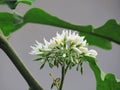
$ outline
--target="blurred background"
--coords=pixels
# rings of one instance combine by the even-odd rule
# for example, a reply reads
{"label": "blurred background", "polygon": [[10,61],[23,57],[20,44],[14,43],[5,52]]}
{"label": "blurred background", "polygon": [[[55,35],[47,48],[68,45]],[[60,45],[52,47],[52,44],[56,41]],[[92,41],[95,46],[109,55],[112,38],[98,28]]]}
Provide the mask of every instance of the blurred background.
{"label": "blurred background", "polygon": [[[36,2],[31,6],[20,4],[16,9],[16,10],[19,14],[24,15],[26,11],[33,7],[38,7],[53,15],[65,20],[74,24],[81,25],[92,25],[96,28],[102,25],[109,19],[116,19],[119,23],[120,21],[120,0],[36,0]],[[44,69],[40,70],[39,68],[41,63],[33,61],[35,57],[28,54],[31,50],[30,46],[34,44],[36,39],[40,42],[43,42],[43,38],[46,38],[49,42],[49,39],[55,36],[56,32],[61,32],[63,28],[54,27],[50,26],[33,24],[27,24],[19,30],[11,35],[10,42],[13,46],[17,52],[18,54],[22,59],[24,63],[33,75],[43,87],[46,90],[51,90],[50,87],[52,80],[52,79],[49,75],[49,73],[53,73],[56,77],[60,77],[60,69],[54,68],[55,69],[50,69],[47,64],[45,65]],[[28,90],[28,85],[12,63],[6,55],[1,49],[0,52],[0,90]],[[82,75],[73,68],[72,70],[67,73],[64,86],[63,85],[63,90],[96,90],[95,79],[93,75],[93,73],[89,67],[88,63],[84,63],[84,74]],[[120,79],[120,70],[119,72],[120,66],[120,46],[112,42],[113,46],[112,50],[104,50],[93,46],[89,47],[94,49],[98,52],[97,61],[102,70],[107,73],[109,72],[113,73],[117,76],[116,77]],[[6,6],[1,6],[0,4],[0,12],[11,12],[11,10]],[[56,90],[56,88],[52,89]]]}

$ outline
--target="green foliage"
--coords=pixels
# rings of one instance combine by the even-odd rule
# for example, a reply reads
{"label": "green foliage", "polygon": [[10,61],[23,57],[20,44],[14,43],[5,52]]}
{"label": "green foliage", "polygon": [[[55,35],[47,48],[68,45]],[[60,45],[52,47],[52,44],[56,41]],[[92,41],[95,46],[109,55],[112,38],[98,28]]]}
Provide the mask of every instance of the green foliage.
{"label": "green foliage", "polygon": [[88,57],[83,58],[90,63],[89,64],[91,68],[94,73],[96,79],[96,83],[97,87],[96,85],[96,90],[120,90],[120,81],[119,81],[116,79],[114,74],[108,73],[104,75],[102,75],[102,72],[98,66],[94,58]]}
{"label": "green foliage", "polygon": [[8,5],[10,9],[15,9],[18,4],[21,3],[22,3],[30,5],[32,4],[34,0],[0,0],[0,4],[7,4]]}
{"label": "green foliage", "polygon": [[76,25],[69,23],[54,16],[53,16],[38,8],[32,8],[34,9],[30,9],[25,15],[24,14],[23,21],[25,21],[19,24],[15,24],[14,25],[13,20],[15,20],[15,17],[11,16],[13,15],[9,13],[0,13],[0,25],[1,23],[0,27],[5,35],[8,35],[14,31],[15,31],[26,23],[33,23],[49,25],[58,27],[70,29],[75,30],[80,32],[80,35],[82,35],[86,36],[86,38],[88,42],[90,45],[94,45],[104,49],[110,49],[112,48],[111,41],[115,42],[119,44],[120,44],[120,25],[115,22],[117,21],[113,20],[109,20],[102,26],[98,28],[96,28],[94,29],[91,25],[85,26]]}
{"label": "green foliage", "polygon": [[22,3],[30,5],[32,5],[32,3],[36,0],[17,0],[17,4]]}
{"label": "green foliage", "polygon": [[15,9],[17,5],[16,2],[18,1],[16,0],[11,1],[13,0],[1,0],[0,3],[0,4],[4,4],[8,5],[10,9]]}
{"label": "green foliage", "polygon": [[36,89],[30,88],[28,89],[30,90],[34,90]]}
{"label": "green foliage", "polygon": [[[97,28],[93,28],[91,25],[85,26],[75,25],[60,19],[56,17],[49,14],[42,10],[37,8],[34,8],[30,10],[22,17],[16,14],[4,13],[0,13],[0,28],[4,34],[6,36],[10,35],[13,32],[17,30],[21,27],[27,23],[34,23],[48,25],[64,28],[75,30],[81,33],[79,34],[85,36],[87,37],[85,37],[90,45],[94,45],[100,47],[104,49],[111,49],[111,41],[115,42],[116,43],[120,44],[120,24],[119,24],[114,20],[109,20],[102,26]],[[84,59],[89,62],[89,64],[91,68],[94,73],[96,80],[96,85],[97,85],[96,89],[99,90],[120,90],[120,82],[118,82],[114,75],[110,73],[104,75],[102,79],[101,75],[102,77],[102,72],[98,66],[93,58],[89,57],[85,57]],[[11,9],[15,9],[16,7],[19,3],[32,4],[32,0],[16,0],[12,1],[6,0],[1,0],[0,3],[3,3],[8,5]],[[51,61],[50,63],[50,64],[52,68]],[[41,68],[44,66],[44,62],[43,65]],[[28,90],[32,90],[31,88]]]}
{"label": "green foliage", "polygon": [[107,49],[108,50],[112,48],[112,45],[110,41],[102,37],[101,37],[87,33],[80,32],[81,37],[82,36],[85,36],[85,39],[88,41],[89,45],[94,45],[104,49]]}
{"label": "green foliage", "polygon": [[[21,23],[17,22],[20,21],[22,17],[18,15],[16,15],[16,16],[9,13],[0,13],[0,27],[5,35],[9,35],[10,33],[15,31],[26,23],[36,23],[40,24],[51,25],[53,26],[65,28],[75,30],[80,32],[80,35],[86,36],[86,38],[88,42],[90,45],[94,45],[100,47],[104,49],[110,49],[112,48],[111,41],[115,42],[119,44],[120,44],[120,37],[119,39],[120,33],[120,25],[116,23],[116,21],[115,20],[111,20],[107,21],[104,25],[98,28],[95,28],[95,29],[90,25],[86,26],[74,25],[65,21],[62,20],[56,17],[49,14],[42,10],[37,8],[34,8],[30,10],[24,15],[23,20],[23,22]],[[17,16],[17,20],[16,18]]]}
{"label": "green foliage", "polygon": [[29,88],[29,90],[34,90],[30,88]]}
{"label": "green foliage", "polygon": [[95,33],[100,35],[104,38],[109,39],[107,40],[113,41],[119,44],[120,44],[120,37],[119,39],[120,35],[120,24],[116,24],[118,23],[116,21],[112,19],[113,20],[110,20],[104,24],[104,25],[100,27],[95,29],[95,31],[94,29]]}
{"label": "green foliage", "polygon": [[[17,16],[14,17],[13,14],[7,13],[0,13],[0,27],[5,36],[7,36],[11,33],[18,29],[19,28],[23,25],[23,23],[19,24],[15,24],[15,21],[18,19],[15,19],[19,17]],[[17,21],[17,23],[18,23],[18,22]]]}
{"label": "green foliage", "polygon": [[[59,27],[66,28],[74,30],[79,31],[81,35],[85,35],[90,45],[95,45],[105,49],[111,49],[112,45],[111,47],[111,41],[113,41],[120,44],[120,40],[118,38],[120,35],[120,25],[115,22],[115,20],[110,20],[105,24],[99,28],[94,29],[91,25],[86,26],[74,25],[65,21],[62,20],[56,17],[49,14],[42,10],[37,8],[32,8],[34,9],[29,10],[24,17],[25,22],[28,23],[26,22],[36,23],[50,25]],[[32,18],[35,16],[36,16],[36,18]]]}

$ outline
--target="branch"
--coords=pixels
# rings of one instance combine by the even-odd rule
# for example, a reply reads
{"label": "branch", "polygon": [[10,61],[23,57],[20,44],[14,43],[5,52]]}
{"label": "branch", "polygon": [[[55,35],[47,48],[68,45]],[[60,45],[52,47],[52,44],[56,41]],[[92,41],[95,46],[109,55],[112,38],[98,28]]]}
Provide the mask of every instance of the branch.
{"label": "branch", "polygon": [[0,48],[5,52],[12,62],[16,67],[21,74],[24,78],[32,90],[43,90],[43,89],[33,77],[30,73],[26,68],[24,64],[23,65],[22,61],[18,56],[10,44],[6,38],[3,34],[1,30],[0,31]]}

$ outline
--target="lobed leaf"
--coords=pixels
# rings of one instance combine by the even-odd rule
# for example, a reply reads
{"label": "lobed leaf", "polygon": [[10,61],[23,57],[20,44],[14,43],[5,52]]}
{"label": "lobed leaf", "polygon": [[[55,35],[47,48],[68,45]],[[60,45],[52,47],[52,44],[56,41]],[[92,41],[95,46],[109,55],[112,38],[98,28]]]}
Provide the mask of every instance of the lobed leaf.
{"label": "lobed leaf", "polygon": [[[120,24],[119,24],[114,20],[110,20],[108,21],[102,26],[94,29],[91,25],[85,26],[75,25],[67,22],[49,14],[42,10],[37,8],[34,8],[30,10],[22,17],[16,16],[17,20],[18,20],[16,25],[14,22],[15,18],[13,15],[14,14],[6,13],[0,13],[0,28],[1,28],[3,33],[7,36],[13,32],[17,30],[22,26],[27,23],[34,23],[48,25],[59,27],[75,30],[81,33],[79,34],[81,35],[85,35],[87,40],[90,45],[95,45],[100,47],[104,49],[111,49],[111,41],[115,42],[119,44],[120,44]],[[114,74],[109,73],[102,77],[102,72],[95,61],[95,59],[88,57],[84,58],[88,61],[91,68],[94,73],[96,80],[97,90],[120,90],[120,82],[117,81]],[[20,18],[23,18],[24,21],[20,23],[18,23],[18,22]],[[51,67],[52,69],[52,64],[50,61],[49,64]]]}
{"label": "lobed leaf", "polygon": [[120,24],[115,21],[116,20],[110,19],[112,20],[107,21],[104,25],[98,28],[94,29],[94,31],[97,35],[98,34],[104,38],[105,38],[116,43],[120,44]]}
{"label": "lobed leaf", "polygon": [[96,80],[96,90],[120,90],[120,81],[117,80],[114,74],[110,73],[104,74],[106,75],[102,75],[102,71],[101,70],[97,64],[94,58],[89,57],[85,57],[85,60],[88,61],[91,68],[94,73]]}
{"label": "lobed leaf", "polygon": [[[103,36],[98,35],[92,31],[94,30],[92,26],[90,25],[86,26],[74,25],[65,21],[62,20],[56,17],[49,14],[42,10],[37,8],[34,8],[30,10],[25,14],[24,19],[26,23],[30,22],[31,23],[36,23],[40,24],[51,25],[53,26],[65,28],[75,30],[81,33],[79,34],[82,35],[86,36],[86,38],[89,44],[91,45],[95,45],[104,49],[110,49],[112,48],[111,41],[105,38],[103,38]],[[37,16],[34,18],[32,17]]]}
{"label": "lobed leaf", "polygon": [[81,36],[85,36],[85,38],[89,44],[90,45],[94,45],[104,49],[108,49],[106,50],[112,49],[112,45],[110,41],[104,38],[94,35],[93,35],[86,33],[80,32],[80,33]]}
{"label": "lobed leaf", "polygon": [[[120,44],[120,25],[114,20],[109,20],[102,26],[94,29],[91,25],[84,26],[82,25],[75,25],[58,18],[55,16],[53,16],[42,10],[38,8],[33,8],[31,9],[27,12],[26,13],[22,18],[23,20],[23,22],[19,24],[19,23],[15,25],[13,24],[13,20],[16,18],[13,18],[12,14],[8,13],[0,13],[0,25],[1,23],[0,27],[5,35],[9,35],[11,33],[15,31],[25,24],[28,23],[32,23],[48,25],[64,28],[75,30],[79,32],[81,36],[82,35],[87,37],[86,38],[88,42],[90,45],[94,45],[104,49],[110,49],[112,48],[111,41],[115,42],[119,44]],[[4,20],[5,18],[5,22]]]}

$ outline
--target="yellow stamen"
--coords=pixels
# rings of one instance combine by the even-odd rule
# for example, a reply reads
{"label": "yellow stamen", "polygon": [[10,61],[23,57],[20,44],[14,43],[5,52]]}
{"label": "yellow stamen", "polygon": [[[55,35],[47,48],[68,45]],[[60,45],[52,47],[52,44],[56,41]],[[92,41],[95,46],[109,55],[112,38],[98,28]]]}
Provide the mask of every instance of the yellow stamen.
{"label": "yellow stamen", "polygon": [[56,44],[58,44],[58,40],[54,39],[56,40],[54,40]]}

